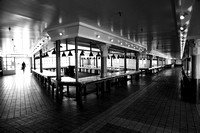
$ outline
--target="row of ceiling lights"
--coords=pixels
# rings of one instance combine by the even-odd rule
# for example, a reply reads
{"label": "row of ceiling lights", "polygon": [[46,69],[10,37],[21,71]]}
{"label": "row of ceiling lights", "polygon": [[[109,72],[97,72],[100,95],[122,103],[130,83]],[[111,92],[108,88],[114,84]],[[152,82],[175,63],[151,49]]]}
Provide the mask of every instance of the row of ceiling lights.
{"label": "row of ceiling lights", "polygon": [[[116,59],[125,58],[125,55],[120,55],[122,54],[119,55],[118,53],[117,58],[115,54],[112,54],[110,57],[109,54],[107,58],[110,59],[110,58],[114,59],[118,58]],[[151,58],[149,56],[145,57],[143,57],[143,54],[140,58],[140,60],[145,60],[145,59],[149,60]],[[136,57],[135,56],[131,56],[131,53],[129,57],[127,54],[126,58],[129,59],[136,59]],[[96,59],[95,57],[92,58],[93,54],[91,56],[91,53],[89,54],[90,58],[88,57],[87,59]],[[99,60],[101,57],[99,56],[101,56],[99,52],[98,52],[96,56]],[[49,56],[47,51],[46,53],[44,53],[43,57],[48,57]],[[71,52],[71,49],[68,54],[69,58],[71,56],[73,56]],[[83,49],[80,54],[80,56],[84,56],[84,52]],[[64,53],[63,51],[62,57],[66,57],[65,51]],[[52,53],[53,54],[57,53],[55,51],[55,48]],[[164,58],[159,58],[159,60],[164,60]],[[81,58],[84,59],[86,59],[85,57]],[[35,57],[38,58],[40,57]]]}
{"label": "row of ceiling lights", "polygon": [[[134,44],[131,45],[126,42],[124,43],[128,46],[126,47],[132,47],[133,49],[141,51],[141,52],[145,50],[144,48],[140,48],[137,46],[132,45]],[[118,43],[121,45],[123,45],[123,42],[119,40],[118,39]],[[96,37],[97,38],[99,39],[101,36],[97,34]],[[113,44],[114,40],[115,39],[110,39],[110,43],[111,41]],[[61,36],[64,34],[61,32],[58,34]]]}
{"label": "row of ceiling lights", "polygon": [[44,43],[49,41],[50,39],[51,41],[51,37],[49,36],[44,37],[39,43],[36,44],[38,45],[35,45],[33,51],[38,51],[38,48],[39,50],[42,46],[43,43],[44,45]]}
{"label": "row of ceiling lights", "polygon": [[[188,29],[188,26],[190,22],[190,17],[189,12],[190,14],[192,10],[192,6],[191,5],[188,9],[187,7],[187,10],[183,11],[185,9],[182,9],[182,7],[180,7],[181,9],[180,18],[180,22],[181,24],[179,34],[180,32],[180,37],[179,35],[180,39],[180,42],[181,48],[185,49],[184,48],[186,42]],[[179,5],[181,6],[181,4]]]}
{"label": "row of ceiling lights", "polygon": [[[180,27],[180,43],[182,47],[185,43],[187,38],[186,38],[188,30],[187,28],[188,28],[186,24],[181,26]],[[184,15],[180,15],[180,19],[183,21],[185,18],[185,16]],[[189,22],[189,21],[188,20],[188,22]]]}

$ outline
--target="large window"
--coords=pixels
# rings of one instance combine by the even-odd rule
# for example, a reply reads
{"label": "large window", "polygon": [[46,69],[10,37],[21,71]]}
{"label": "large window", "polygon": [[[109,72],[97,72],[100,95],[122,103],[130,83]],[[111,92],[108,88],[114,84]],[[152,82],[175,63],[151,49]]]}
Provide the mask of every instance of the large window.
{"label": "large window", "polygon": [[15,58],[13,57],[4,57],[3,60],[3,70],[15,70]]}

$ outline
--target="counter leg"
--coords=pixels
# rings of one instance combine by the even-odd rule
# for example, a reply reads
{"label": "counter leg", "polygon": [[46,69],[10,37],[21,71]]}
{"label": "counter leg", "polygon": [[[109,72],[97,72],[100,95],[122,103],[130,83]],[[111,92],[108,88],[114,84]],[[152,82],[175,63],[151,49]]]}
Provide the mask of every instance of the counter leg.
{"label": "counter leg", "polygon": [[82,85],[76,85],[76,100],[78,104],[81,104],[82,102],[82,93],[81,88],[82,90]]}

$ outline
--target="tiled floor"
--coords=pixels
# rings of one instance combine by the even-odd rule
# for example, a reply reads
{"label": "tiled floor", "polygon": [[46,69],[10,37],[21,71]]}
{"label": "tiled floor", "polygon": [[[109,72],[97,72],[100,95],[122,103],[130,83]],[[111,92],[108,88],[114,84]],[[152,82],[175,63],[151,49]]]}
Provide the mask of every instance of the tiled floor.
{"label": "tiled floor", "polygon": [[151,132],[173,133],[180,132],[196,133],[200,132],[200,114],[198,114],[199,105],[181,101],[179,89],[180,87],[180,68],[174,68],[172,69],[167,69],[157,74],[150,76],[142,76],[139,81],[127,82],[127,84],[123,84],[118,87],[113,85],[112,90],[110,95],[106,95],[100,99],[96,97],[95,93],[89,94],[84,101],[82,106],[77,105],[74,98],[65,98],[61,101],[58,102],[52,99],[52,96],[38,84],[36,79],[29,74],[23,75],[8,76],[0,77],[0,133],[15,132],[53,132],[51,133],[60,132],[96,132],[100,133],[109,132],[107,133],[115,132],[119,133],[124,132],[128,133]]}

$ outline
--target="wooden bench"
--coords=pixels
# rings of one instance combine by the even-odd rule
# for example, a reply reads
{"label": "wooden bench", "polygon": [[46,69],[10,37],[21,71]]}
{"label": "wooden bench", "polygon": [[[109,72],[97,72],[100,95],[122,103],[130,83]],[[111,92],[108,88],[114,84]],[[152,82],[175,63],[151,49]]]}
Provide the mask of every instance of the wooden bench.
{"label": "wooden bench", "polygon": [[[45,90],[47,87],[46,85],[48,85],[48,91],[49,89],[50,91],[51,79],[52,78],[56,77],[56,72],[49,71],[47,70],[43,70],[42,74],[39,70],[40,69],[32,69],[32,72],[37,79],[43,84],[44,84]],[[61,76],[63,76],[62,74]]]}
{"label": "wooden bench", "polygon": [[[93,73],[97,75],[98,74],[100,74],[101,70],[100,68],[92,67],[80,67],[78,68],[80,72],[82,72]],[[122,69],[118,68],[107,68],[107,72],[112,72],[110,73],[122,71]]]}
{"label": "wooden bench", "polygon": [[144,71],[146,75],[147,74],[157,73],[165,68],[163,67],[165,66],[153,66],[155,67],[147,68],[139,68],[142,74]]}
{"label": "wooden bench", "polygon": [[[119,81],[120,78],[125,78],[123,77],[131,76],[131,80],[132,80],[134,75],[135,76],[138,78],[140,71],[119,71],[121,72],[110,73],[105,77],[100,77],[100,75],[92,76],[87,77],[79,78],[77,82],[74,78],[68,77],[61,77],[61,81],[57,81],[56,78],[51,78],[51,82],[54,83],[52,88],[56,87],[56,97],[63,96],[63,86],[67,86],[67,92],[69,96],[69,86],[76,86],[76,96],[77,102],[82,102],[82,92],[84,89],[84,96],[86,96],[86,86],[90,84],[96,84],[96,92],[98,97],[99,95],[99,93],[104,94],[105,91],[110,92],[111,86],[111,80],[116,79]],[[54,90],[53,88],[52,90]]]}

